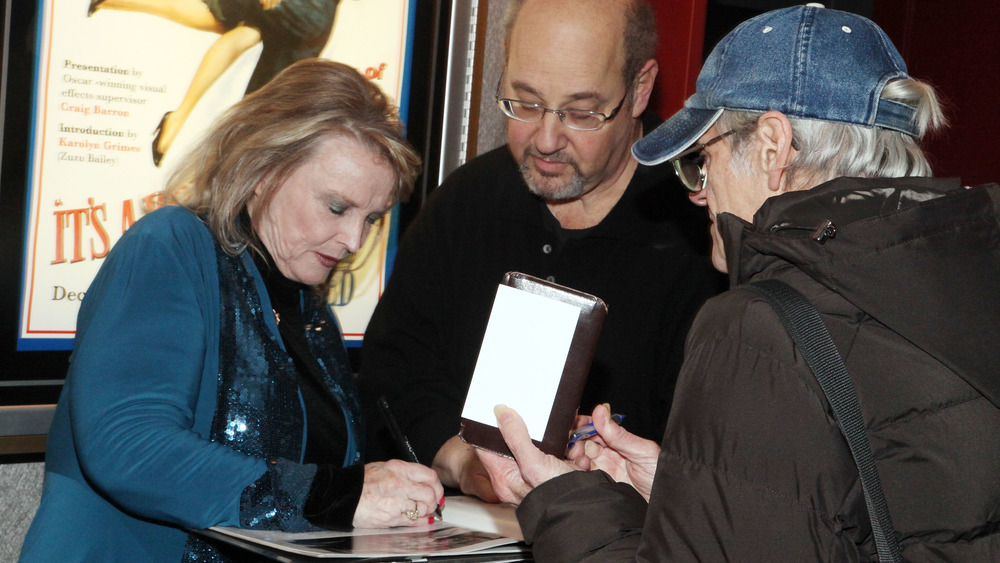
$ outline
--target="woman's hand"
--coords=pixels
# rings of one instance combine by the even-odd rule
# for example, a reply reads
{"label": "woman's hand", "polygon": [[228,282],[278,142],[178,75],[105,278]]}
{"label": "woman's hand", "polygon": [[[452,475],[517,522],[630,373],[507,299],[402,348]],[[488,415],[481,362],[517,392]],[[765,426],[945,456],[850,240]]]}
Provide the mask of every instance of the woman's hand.
{"label": "woman's hand", "polygon": [[544,453],[532,443],[526,426],[523,420],[514,410],[499,404],[494,410],[501,433],[514,456],[513,460],[482,450],[475,451],[488,472],[495,491],[501,501],[518,505],[531,489],[554,477],[577,469],[573,464]]}
{"label": "woman's hand", "polygon": [[435,471],[423,465],[396,460],[366,464],[364,470],[364,482],[361,496],[352,522],[355,527],[380,527],[425,525],[433,522],[435,510],[443,499],[443,488]]}
{"label": "woman's hand", "polygon": [[628,432],[622,427],[611,420],[610,408],[606,405],[600,405],[595,408],[592,417],[594,426],[598,434],[594,438],[583,441],[571,448],[571,457],[578,466],[589,469],[599,469],[605,471],[616,481],[631,484],[648,502],[660,448],[657,443],[639,437]]}
{"label": "woman's hand", "polygon": [[481,462],[476,455],[474,447],[466,443],[458,436],[454,436],[443,444],[436,455],[431,467],[438,473],[442,483],[447,486],[459,488],[464,494],[474,496],[491,503],[500,502],[493,489],[489,475]]}

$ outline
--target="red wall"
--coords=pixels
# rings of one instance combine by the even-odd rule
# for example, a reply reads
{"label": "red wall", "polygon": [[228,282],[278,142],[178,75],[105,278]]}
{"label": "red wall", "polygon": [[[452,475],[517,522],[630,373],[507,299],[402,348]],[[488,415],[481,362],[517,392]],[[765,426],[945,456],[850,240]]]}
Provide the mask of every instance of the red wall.
{"label": "red wall", "polygon": [[684,100],[694,92],[696,79],[701,67],[707,0],[654,0],[654,5],[657,11],[657,21],[660,38],[660,43],[657,55],[659,66],[659,72],[653,96],[652,107],[661,117],[666,118],[682,107]]}
{"label": "red wall", "polygon": [[931,82],[944,98],[946,112],[951,124],[947,130],[928,139],[926,148],[933,160],[935,176],[959,176],[968,185],[1000,181],[1000,151],[996,140],[1000,131],[1000,3],[992,0],[951,0],[947,2],[920,0],[875,0],[873,18],[889,35],[906,61],[910,75]]}

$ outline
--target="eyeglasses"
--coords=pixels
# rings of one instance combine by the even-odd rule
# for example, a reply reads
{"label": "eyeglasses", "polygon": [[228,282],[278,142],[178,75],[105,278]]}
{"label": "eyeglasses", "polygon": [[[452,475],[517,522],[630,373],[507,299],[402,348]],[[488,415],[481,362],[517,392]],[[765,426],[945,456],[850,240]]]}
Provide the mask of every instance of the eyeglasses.
{"label": "eyeglasses", "polygon": [[679,154],[672,162],[675,172],[686,189],[696,194],[705,188],[707,180],[707,173],[703,167],[704,159],[703,150],[713,144],[734,133],[734,129],[710,139],[704,143],[697,144]]}
{"label": "eyeglasses", "polygon": [[497,103],[503,113],[509,118],[524,122],[540,122],[546,113],[555,113],[561,122],[571,129],[583,131],[592,131],[600,129],[607,122],[612,120],[619,113],[628,94],[625,94],[609,115],[600,112],[568,108],[552,109],[537,103],[500,97],[500,82],[498,81],[495,97]]}
{"label": "eyeglasses", "polygon": [[[703,169],[704,157],[702,151],[707,147],[734,133],[735,129],[717,136],[704,143],[697,144],[684,151],[671,161],[676,174],[680,179],[685,188],[694,193],[698,193],[704,189],[707,181],[707,172]],[[793,137],[790,144],[796,151],[801,150],[798,141]]]}

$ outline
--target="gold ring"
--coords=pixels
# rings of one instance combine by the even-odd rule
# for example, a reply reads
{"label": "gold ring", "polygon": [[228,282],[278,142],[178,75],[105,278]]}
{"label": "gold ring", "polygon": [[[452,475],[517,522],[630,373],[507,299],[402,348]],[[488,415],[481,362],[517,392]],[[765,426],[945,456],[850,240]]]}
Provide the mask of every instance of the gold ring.
{"label": "gold ring", "polygon": [[414,509],[403,512],[408,519],[413,520],[418,519],[419,515],[419,511],[417,502],[414,503]]}

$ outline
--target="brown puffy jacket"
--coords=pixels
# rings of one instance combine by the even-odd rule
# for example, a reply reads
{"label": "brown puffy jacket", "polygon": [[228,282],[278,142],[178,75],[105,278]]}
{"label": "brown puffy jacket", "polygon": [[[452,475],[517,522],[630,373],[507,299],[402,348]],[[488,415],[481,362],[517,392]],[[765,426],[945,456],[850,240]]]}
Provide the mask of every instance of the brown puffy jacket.
{"label": "brown puffy jacket", "polygon": [[[822,314],[856,387],[889,507],[905,561],[1000,561],[1000,223],[1000,187],[992,185],[963,190],[957,181],[924,179],[868,180],[842,178],[811,189],[770,198],[750,225],[729,214],[720,217],[734,289],[707,302],[691,329],[648,508],[635,492],[600,473],[571,473],[540,486],[525,499],[517,514],[539,561],[876,561],[870,525],[855,465],[822,391],[769,304],[738,284],[765,278],[780,278],[805,294]],[[817,225],[832,220],[837,234],[821,243],[810,238]]]}

